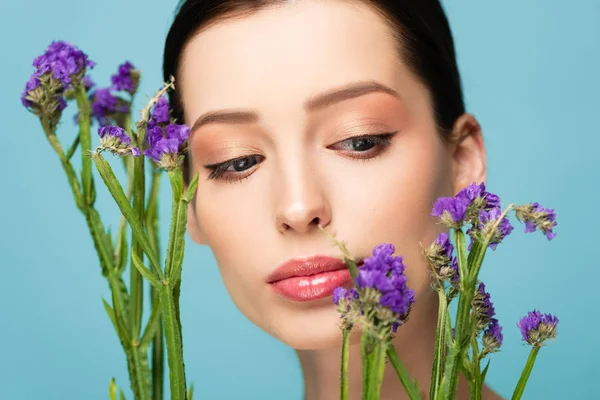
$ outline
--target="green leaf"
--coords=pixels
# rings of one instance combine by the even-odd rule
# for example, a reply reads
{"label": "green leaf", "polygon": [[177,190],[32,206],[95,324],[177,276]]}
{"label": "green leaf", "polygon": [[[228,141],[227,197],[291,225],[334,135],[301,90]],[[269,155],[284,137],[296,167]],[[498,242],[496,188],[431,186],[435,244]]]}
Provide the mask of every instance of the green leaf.
{"label": "green leaf", "polygon": [[106,311],[114,327],[116,332],[124,347],[125,347],[124,342],[128,341],[127,329],[121,326],[117,321],[115,313],[111,306],[105,301],[107,300],[102,299]]}
{"label": "green leaf", "polygon": [[192,180],[188,188],[185,198],[186,203],[190,203],[192,201],[193,197],[195,194],[197,189],[199,176],[199,173],[197,173]]}
{"label": "green leaf", "polygon": [[80,137],[79,134],[78,134],[75,139],[71,146],[66,154],[66,159],[70,160],[75,152],[78,146],[80,141]]}
{"label": "green leaf", "polygon": [[114,377],[112,377],[109,386],[109,396],[110,400],[116,400],[116,385]]}
{"label": "green leaf", "polygon": [[128,200],[112,169],[100,153],[94,153],[93,159],[101,176],[110,192],[130,226],[134,236],[139,242],[149,259],[153,269],[162,281],[164,278],[159,263],[155,255],[149,239],[146,235],[138,216],[130,205]]}
{"label": "green leaf", "polygon": [[162,322],[160,318],[160,297],[157,295],[152,306],[152,311],[143,334],[141,338],[139,347],[144,351],[146,351],[151,343]]}
{"label": "green leaf", "polygon": [[143,277],[147,279],[151,285],[158,289],[161,285],[161,283],[153,273],[146,267],[143,264],[133,251],[131,254],[133,264]]}
{"label": "green leaf", "polygon": [[121,388],[119,388],[120,396],[120,400],[125,400],[125,397],[123,392]]}
{"label": "green leaf", "polygon": [[416,384],[416,380],[411,379],[409,374],[399,357],[393,344],[390,344],[387,349],[387,356],[396,373],[402,384],[406,392],[411,400],[421,400],[421,394],[418,385]]}
{"label": "green leaf", "polygon": [[193,400],[194,386],[194,384],[192,383],[188,391],[187,398],[187,400]]}
{"label": "green leaf", "polygon": [[490,361],[489,359],[486,365],[481,374],[481,382],[482,384],[485,383],[485,380],[490,363]]}

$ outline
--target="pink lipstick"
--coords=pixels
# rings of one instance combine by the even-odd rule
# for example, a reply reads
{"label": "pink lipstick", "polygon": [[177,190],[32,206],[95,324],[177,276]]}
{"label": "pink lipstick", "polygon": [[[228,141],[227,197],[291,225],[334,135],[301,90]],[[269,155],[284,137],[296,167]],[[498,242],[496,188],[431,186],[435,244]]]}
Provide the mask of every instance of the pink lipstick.
{"label": "pink lipstick", "polygon": [[271,274],[267,277],[267,281],[275,291],[275,292],[283,297],[293,301],[302,302],[312,301],[331,296],[335,288],[339,286],[345,286],[351,282],[351,275],[343,260],[339,258],[324,256],[316,256],[308,258],[294,258],[284,263]]}

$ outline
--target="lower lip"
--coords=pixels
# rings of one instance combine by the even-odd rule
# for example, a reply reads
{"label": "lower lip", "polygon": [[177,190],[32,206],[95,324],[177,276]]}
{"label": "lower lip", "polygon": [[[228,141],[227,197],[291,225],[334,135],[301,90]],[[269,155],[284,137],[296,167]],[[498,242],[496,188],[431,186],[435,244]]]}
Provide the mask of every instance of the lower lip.
{"label": "lower lip", "polygon": [[300,302],[304,302],[316,300],[328,297],[332,295],[335,288],[339,286],[343,286],[351,281],[351,276],[348,268],[334,271],[326,272],[308,276],[294,277],[270,283],[276,293],[290,300]]}

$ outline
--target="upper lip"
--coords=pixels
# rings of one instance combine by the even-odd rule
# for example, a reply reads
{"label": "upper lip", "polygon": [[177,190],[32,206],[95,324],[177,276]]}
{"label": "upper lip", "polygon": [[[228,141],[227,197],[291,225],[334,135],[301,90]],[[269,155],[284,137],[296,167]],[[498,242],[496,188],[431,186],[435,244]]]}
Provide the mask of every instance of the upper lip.
{"label": "upper lip", "polygon": [[[347,268],[343,258],[321,255],[306,257],[296,257],[288,260],[283,263],[266,278],[267,283],[271,283],[282,280],[294,277],[308,276],[320,273],[339,270]],[[362,263],[362,258],[355,260],[359,263]]]}

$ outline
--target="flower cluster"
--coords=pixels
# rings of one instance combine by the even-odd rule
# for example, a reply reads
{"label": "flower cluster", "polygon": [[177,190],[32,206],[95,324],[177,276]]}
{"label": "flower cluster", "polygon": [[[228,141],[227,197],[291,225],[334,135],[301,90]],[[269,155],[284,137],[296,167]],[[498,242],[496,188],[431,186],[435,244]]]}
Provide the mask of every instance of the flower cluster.
{"label": "flower cluster", "polygon": [[475,322],[476,334],[477,334],[490,325],[495,314],[495,310],[492,302],[490,294],[486,292],[484,283],[480,282],[474,295],[472,303],[474,320]]}
{"label": "flower cluster", "polygon": [[553,228],[557,225],[556,218],[556,214],[553,209],[547,209],[540,206],[539,203],[537,202],[515,207],[515,215],[518,220],[525,223],[525,233],[535,232],[538,228],[549,240],[553,239],[556,235],[553,231]]}
{"label": "flower cluster", "polygon": [[382,244],[375,247],[372,252],[372,256],[365,259],[355,280],[356,288],[349,291],[340,289],[336,289],[334,300],[342,314],[342,318],[349,326],[359,321],[362,322],[362,326],[385,337],[397,331],[398,327],[407,321],[412,305],[415,301],[415,292],[407,287],[407,280],[402,257],[393,255],[395,249],[392,244]]}
{"label": "flower cluster", "polygon": [[108,150],[112,152],[113,154],[121,156],[127,155],[140,156],[139,148],[131,146],[131,139],[128,137],[123,129],[117,126],[103,126],[98,129],[98,133],[100,137],[100,144],[99,151]]}
{"label": "flower cluster", "polygon": [[76,47],[65,41],[53,41],[43,54],[34,59],[33,65],[36,69],[29,79],[21,96],[22,103],[28,110],[41,117],[45,117],[56,123],[67,104],[65,98],[67,91],[72,91],[75,87],[83,82],[83,78],[88,68],[93,68],[96,64],[89,59],[87,55]]}
{"label": "flower cluster", "polygon": [[453,286],[457,286],[459,282],[459,273],[457,261],[457,258],[453,256],[454,247],[450,241],[449,235],[445,232],[438,234],[435,240],[429,248],[425,250],[425,255],[430,265],[432,266],[434,275],[440,280],[445,281],[449,281]]}
{"label": "flower cluster", "polygon": [[137,90],[139,83],[140,75],[138,70],[128,61],[120,65],[117,73],[111,76],[112,88],[117,91],[125,91],[133,96]]}
{"label": "flower cluster", "polygon": [[169,114],[169,105],[166,97],[160,96],[155,105],[147,125],[146,135],[145,139],[147,147],[143,154],[149,157],[158,164],[159,167],[169,170],[180,167],[183,160],[183,153],[187,145],[190,130],[188,126],[181,124],[172,123]]}
{"label": "flower cluster", "polygon": [[482,358],[487,354],[493,353],[498,351],[502,344],[503,340],[502,327],[498,323],[498,319],[492,318],[490,323],[488,327],[484,332],[482,340],[483,347]]}
{"label": "flower cluster", "polygon": [[500,206],[500,200],[498,196],[492,193],[486,191],[484,183],[479,184],[473,183],[463,189],[454,197],[441,197],[435,203],[431,215],[439,217],[444,224],[453,229],[461,229],[464,224],[473,224],[467,231],[471,239],[470,249],[474,240],[483,241],[486,236],[491,235],[489,246],[494,251],[498,244],[514,229],[506,217],[499,221],[502,213]]}
{"label": "flower cluster", "polygon": [[559,321],[556,316],[549,314],[542,314],[538,309],[530,312],[517,323],[522,335],[522,340],[533,346],[541,346],[544,341],[550,339],[554,339],[557,335],[557,325]]}
{"label": "flower cluster", "polygon": [[[93,118],[101,127],[113,124],[123,126],[125,122],[125,118],[129,115],[133,96],[137,90],[140,78],[140,73],[128,60],[119,66],[117,73],[111,76],[112,86],[97,89],[89,94],[89,99],[91,107],[91,114]],[[129,96],[124,97],[114,92],[127,92]]]}
{"label": "flower cluster", "polygon": [[94,119],[101,127],[115,123],[122,125],[122,118],[130,112],[130,103],[127,101],[111,93],[110,88],[99,88],[90,95],[91,114]]}

